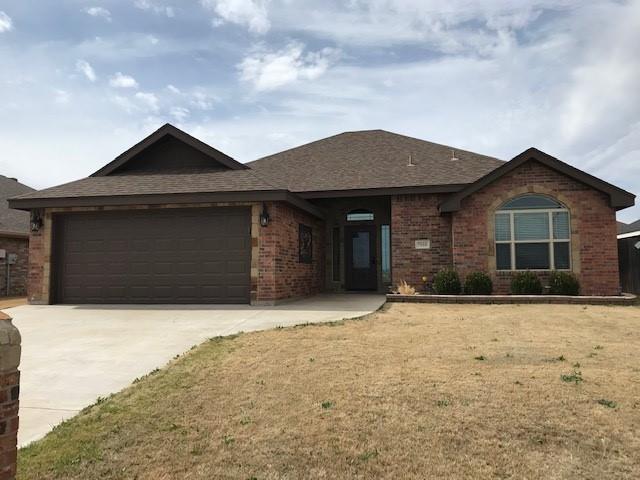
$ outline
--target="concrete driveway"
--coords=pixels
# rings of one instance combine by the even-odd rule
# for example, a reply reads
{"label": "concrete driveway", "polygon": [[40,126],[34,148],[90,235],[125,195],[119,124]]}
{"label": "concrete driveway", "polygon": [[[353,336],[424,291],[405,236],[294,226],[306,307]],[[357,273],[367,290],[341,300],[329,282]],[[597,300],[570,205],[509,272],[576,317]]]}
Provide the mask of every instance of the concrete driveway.
{"label": "concrete driveway", "polygon": [[19,306],[4,311],[12,316],[22,336],[22,346],[19,445],[25,445],[43,436],[54,426],[93,402],[100,396],[105,396],[123,389],[135,379],[165,364],[175,356],[211,337],[305,323],[324,322],[357,317],[378,309],[386,301],[382,295],[323,295],[275,307],[220,306]]}

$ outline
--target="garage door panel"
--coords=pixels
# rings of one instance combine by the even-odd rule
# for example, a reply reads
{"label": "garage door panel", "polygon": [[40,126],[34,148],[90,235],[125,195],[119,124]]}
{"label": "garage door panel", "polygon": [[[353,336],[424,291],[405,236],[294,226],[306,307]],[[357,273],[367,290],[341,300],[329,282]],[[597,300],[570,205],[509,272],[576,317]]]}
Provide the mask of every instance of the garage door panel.
{"label": "garage door panel", "polygon": [[72,214],[56,217],[54,265],[54,280],[56,300],[65,303],[248,303],[250,288],[250,213],[248,208],[230,208],[204,209],[149,210],[124,212],[104,212],[88,214]]}

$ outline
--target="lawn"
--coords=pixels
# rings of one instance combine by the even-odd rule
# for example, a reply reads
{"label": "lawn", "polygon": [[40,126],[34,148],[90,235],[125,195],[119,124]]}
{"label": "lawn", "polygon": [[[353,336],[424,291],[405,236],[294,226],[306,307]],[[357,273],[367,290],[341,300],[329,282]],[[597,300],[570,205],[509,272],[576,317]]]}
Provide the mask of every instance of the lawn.
{"label": "lawn", "polygon": [[398,479],[449,478],[640,479],[640,307],[392,304],[365,318],[331,324],[287,328],[210,340],[116,395],[102,400],[19,453],[19,479],[312,479],[379,478]]}

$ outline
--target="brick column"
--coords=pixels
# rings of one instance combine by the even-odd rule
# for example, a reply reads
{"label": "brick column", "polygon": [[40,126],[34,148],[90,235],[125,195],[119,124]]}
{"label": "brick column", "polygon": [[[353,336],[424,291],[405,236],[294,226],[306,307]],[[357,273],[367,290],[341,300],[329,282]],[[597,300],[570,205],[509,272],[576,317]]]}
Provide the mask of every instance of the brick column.
{"label": "brick column", "polygon": [[19,331],[12,323],[9,316],[0,311],[0,480],[15,480],[16,471],[19,391],[19,373],[18,369],[21,352],[21,339]]}

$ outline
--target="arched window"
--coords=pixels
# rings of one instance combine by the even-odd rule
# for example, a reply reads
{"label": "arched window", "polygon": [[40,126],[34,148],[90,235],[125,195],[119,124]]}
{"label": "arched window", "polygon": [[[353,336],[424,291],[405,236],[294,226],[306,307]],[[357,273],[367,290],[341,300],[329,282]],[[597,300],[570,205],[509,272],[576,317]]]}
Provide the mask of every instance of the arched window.
{"label": "arched window", "polygon": [[567,270],[571,269],[570,258],[570,226],[569,211],[561,204],[552,198],[540,195],[528,194],[511,199],[502,205],[495,213],[496,266],[498,270]]}
{"label": "arched window", "polygon": [[374,214],[370,210],[362,209],[355,209],[346,214],[346,221],[370,221],[374,220]]}

